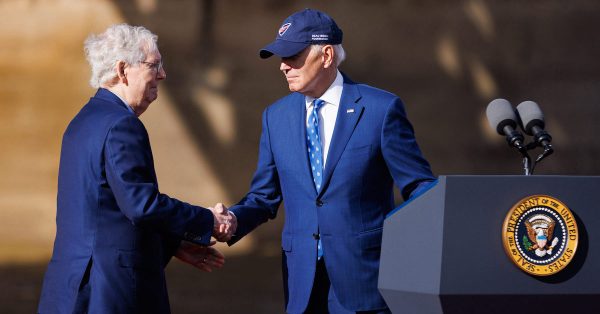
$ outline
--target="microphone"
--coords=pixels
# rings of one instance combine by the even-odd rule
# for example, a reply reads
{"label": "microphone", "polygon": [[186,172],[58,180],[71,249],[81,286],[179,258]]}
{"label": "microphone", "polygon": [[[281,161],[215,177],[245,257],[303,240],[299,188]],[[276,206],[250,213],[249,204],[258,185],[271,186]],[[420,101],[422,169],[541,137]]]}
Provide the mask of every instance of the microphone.
{"label": "microphone", "polygon": [[525,133],[534,137],[534,148],[536,145],[543,147],[544,151],[537,157],[536,162],[540,161],[544,158],[552,154],[554,150],[551,144],[552,138],[549,133],[544,130],[545,125],[543,113],[537,103],[530,101],[524,101],[517,106],[517,110],[520,117],[520,124]]}
{"label": "microphone", "polygon": [[510,146],[514,146],[522,152],[526,152],[526,147],[523,145],[524,137],[517,129],[517,117],[511,104],[506,99],[496,99],[489,103],[486,109],[486,113],[489,124],[494,129],[501,135],[505,135],[507,141]]}
{"label": "microphone", "polygon": [[535,142],[543,147],[547,147],[550,143],[552,139],[549,133],[544,130],[545,125],[544,118],[543,114],[538,104],[532,101],[524,101],[517,106],[517,110],[521,119],[521,126],[525,133],[534,137]]}

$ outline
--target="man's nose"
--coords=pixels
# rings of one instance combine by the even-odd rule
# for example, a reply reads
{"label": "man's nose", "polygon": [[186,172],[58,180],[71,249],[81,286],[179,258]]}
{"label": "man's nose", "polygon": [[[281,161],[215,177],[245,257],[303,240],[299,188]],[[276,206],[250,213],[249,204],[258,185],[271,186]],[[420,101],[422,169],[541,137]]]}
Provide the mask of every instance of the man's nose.
{"label": "man's nose", "polygon": [[291,68],[288,64],[283,61],[281,61],[280,68],[280,70],[285,72],[291,69]]}
{"label": "man's nose", "polygon": [[166,72],[164,68],[162,67],[161,67],[158,72],[157,75],[157,79],[161,80],[166,79]]}

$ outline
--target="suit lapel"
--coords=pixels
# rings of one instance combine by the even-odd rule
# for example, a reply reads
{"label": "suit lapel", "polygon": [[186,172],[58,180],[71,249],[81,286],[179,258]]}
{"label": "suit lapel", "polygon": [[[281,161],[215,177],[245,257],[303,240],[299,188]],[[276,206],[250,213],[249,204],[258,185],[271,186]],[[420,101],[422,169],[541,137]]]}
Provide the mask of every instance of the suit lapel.
{"label": "suit lapel", "polygon": [[306,182],[311,186],[307,187],[316,193],[316,189],[313,181],[312,174],[310,170],[310,163],[308,157],[306,137],[306,105],[304,96],[300,94],[296,94],[297,96],[292,101],[291,112],[288,116],[289,118],[286,125],[289,128],[283,134],[289,137],[290,152],[291,156],[303,156],[300,159],[300,170],[299,174],[304,178],[299,182]]}
{"label": "suit lapel", "polygon": [[[319,194],[320,196],[328,185],[334,170],[340,157],[345,149],[346,145],[350,138],[362,114],[365,107],[358,103],[361,97],[358,89],[355,84],[348,82],[346,77],[343,77],[345,81],[339,108],[329,150],[325,167],[324,176],[322,184],[322,188]],[[310,169],[306,170],[310,173]]]}

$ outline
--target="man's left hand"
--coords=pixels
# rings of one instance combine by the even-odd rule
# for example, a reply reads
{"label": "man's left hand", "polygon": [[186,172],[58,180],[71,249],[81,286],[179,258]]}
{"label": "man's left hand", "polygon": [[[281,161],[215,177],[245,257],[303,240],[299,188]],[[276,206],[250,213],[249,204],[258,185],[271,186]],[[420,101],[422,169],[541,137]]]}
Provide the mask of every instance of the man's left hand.
{"label": "man's left hand", "polygon": [[218,269],[223,267],[225,261],[224,256],[222,253],[212,246],[215,242],[211,242],[209,246],[202,246],[186,241],[182,241],[175,255],[180,260],[206,272],[212,272],[213,269]]}

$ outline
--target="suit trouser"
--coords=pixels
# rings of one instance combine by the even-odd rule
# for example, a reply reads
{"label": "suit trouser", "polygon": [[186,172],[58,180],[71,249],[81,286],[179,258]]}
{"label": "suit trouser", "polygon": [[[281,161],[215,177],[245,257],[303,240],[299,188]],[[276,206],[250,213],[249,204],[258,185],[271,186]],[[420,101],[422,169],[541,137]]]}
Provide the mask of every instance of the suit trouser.
{"label": "suit trouser", "polygon": [[331,285],[324,262],[324,258],[320,258],[317,262],[315,277],[308,306],[305,313],[310,314],[321,314],[325,313],[340,314],[388,314],[392,312],[388,309],[384,309],[371,311],[364,311],[356,312],[345,309],[339,302],[336,296],[333,289],[331,289]]}

